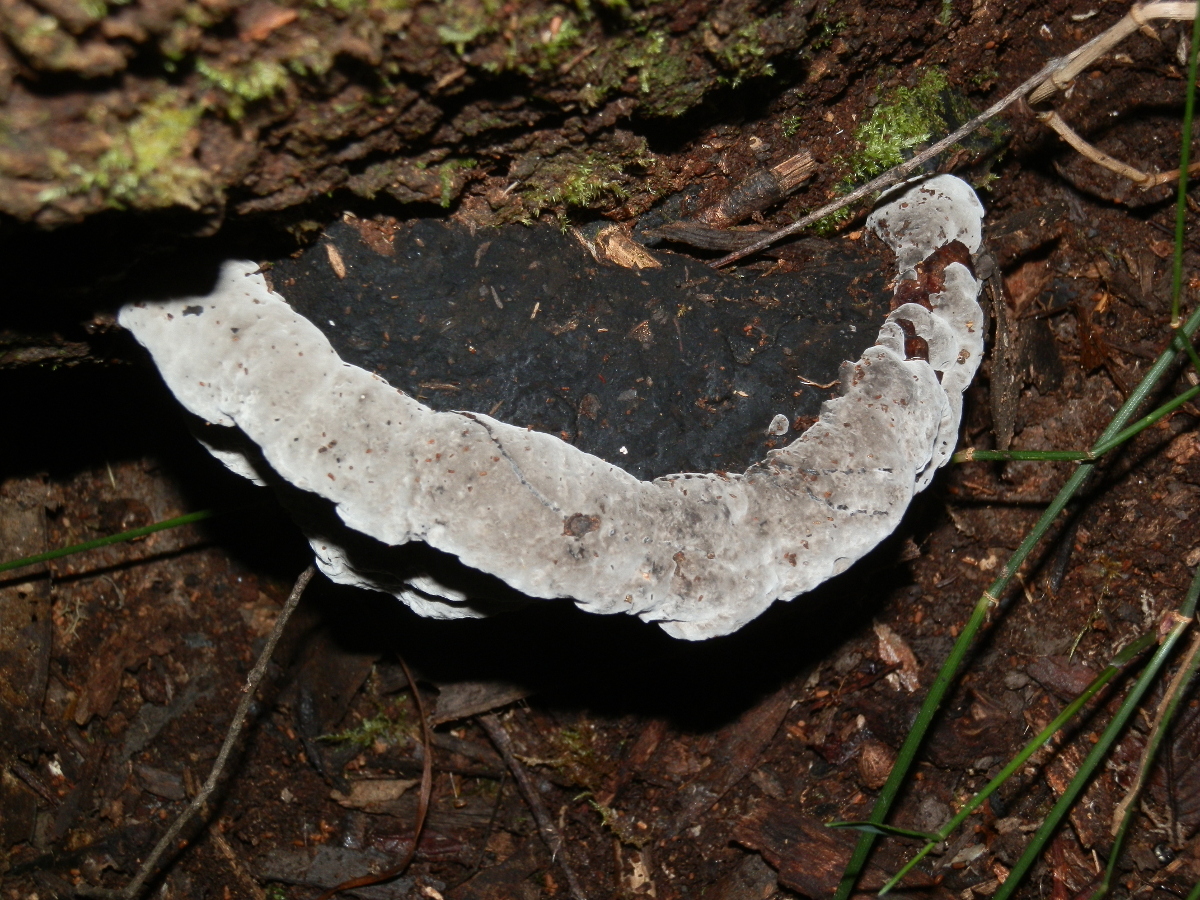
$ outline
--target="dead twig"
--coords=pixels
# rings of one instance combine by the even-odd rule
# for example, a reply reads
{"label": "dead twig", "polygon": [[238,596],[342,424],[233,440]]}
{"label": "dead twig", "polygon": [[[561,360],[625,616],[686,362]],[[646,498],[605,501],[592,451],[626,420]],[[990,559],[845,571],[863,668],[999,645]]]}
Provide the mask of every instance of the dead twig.
{"label": "dead twig", "polygon": [[219,830],[214,829],[212,839],[219,853],[224,856],[234,874],[251,900],[266,900],[266,894],[247,869],[240,857]]}
{"label": "dead twig", "polygon": [[[1200,651],[1200,634],[1195,634],[1179,665],[1178,670],[1164,693],[1150,730],[1151,735],[1158,733],[1164,726],[1164,717],[1169,711],[1173,712],[1180,693],[1188,688],[1190,679],[1195,673],[1196,658]],[[1148,779],[1154,763],[1154,752],[1146,752],[1143,757],[1133,784],[1129,788],[1125,796],[1115,807],[1112,818],[1111,832],[1114,836],[1119,832],[1129,807],[1140,795]],[[1175,840],[1180,836],[1172,834],[1170,839]]]}
{"label": "dead twig", "polygon": [[[1068,55],[1063,66],[1048,77],[1046,81],[1031,94],[1030,103],[1035,104],[1049,98],[1055,91],[1067,88],[1078,74],[1139,28],[1157,38],[1147,23],[1153,19],[1172,19],[1191,20],[1195,18],[1197,7],[1195,2],[1156,2],[1144,5],[1135,4],[1121,21]],[[1180,173],[1179,169],[1161,173],[1146,173],[1110,156],[1085,140],[1076,132],[1054,111],[1037,114],[1039,119],[1088,160],[1131,181],[1145,190],[1178,180]],[[1188,168],[1189,175],[1200,171],[1200,164],[1194,164]]]}
{"label": "dead twig", "polygon": [[447,887],[447,891],[451,891],[471,880],[481,869],[491,836],[494,832],[495,826],[502,804],[507,773],[502,773],[496,792],[496,797],[488,824],[474,861],[467,873]]}
{"label": "dead twig", "polygon": [[890,170],[835,201],[741,249],[735,251],[710,263],[712,268],[720,268],[766,248],[780,240],[799,232],[816,222],[863,198],[897,184],[922,165],[974,131],[1008,107],[1020,100],[1064,65],[1065,59],[1054,59],[1003,98],[956,130],[906,162]]}
{"label": "dead twig", "polygon": [[176,839],[183,828],[204,805],[215,789],[236,743],[245,725],[248,713],[282,633],[304,590],[315,574],[315,568],[310,565],[299,576],[243,688],[243,694],[219,752],[208,777],[187,808],[181,812],[160,839],[143,863],[132,881],[121,892],[88,886],[76,889],[76,896],[112,899],[133,900],[140,895],[148,880],[156,873],[159,862],[174,845]]}
{"label": "dead twig", "polygon": [[494,713],[479,715],[478,720],[509,767],[520,791],[534,817],[541,835],[551,853],[552,859],[560,864],[566,876],[572,900],[586,900],[586,896],[565,851],[564,841],[561,832],[553,822],[524,767],[515,756],[510,737]]}
{"label": "dead twig", "polygon": [[[906,162],[863,185],[839,199],[743,248],[734,251],[709,264],[714,268],[719,268],[746,257],[796,233],[862,198],[896,184],[928,160],[939,154],[1027,95],[1033,105],[1069,85],[1076,75],[1134,31],[1149,29],[1147,22],[1153,19],[1191,20],[1196,16],[1197,3],[1162,0],[1145,5],[1134,4],[1127,16],[1111,28],[1064,57],[1053,60],[1003,98],[950,134]],[[1141,173],[1091,148],[1054,114],[1041,117],[1051,127],[1061,124],[1073,137],[1056,127],[1060,134],[1078,150],[1102,165],[1128,177],[1145,188],[1179,177],[1177,172],[1154,176]],[[1158,179],[1149,184],[1146,179]]]}
{"label": "dead twig", "polygon": [[[1143,189],[1149,189],[1165,183],[1177,181],[1180,173],[1178,168],[1167,172],[1155,173],[1143,172],[1105,153],[1086,141],[1076,132],[1054,111],[1038,114],[1038,118],[1057,133],[1069,145],[1090,161],[1119,175],[1133,182]],[[1190,175],[1200,172],[1200,161],[1189,166],[1188,171]]]}
{"label": "dead twig", "polygon": [[807,386],[823,389],[830,389],[840,384],[840,379],[835,379],[823,384],[819,383],[801,375],[796,375],[797,379],[803,384]]}

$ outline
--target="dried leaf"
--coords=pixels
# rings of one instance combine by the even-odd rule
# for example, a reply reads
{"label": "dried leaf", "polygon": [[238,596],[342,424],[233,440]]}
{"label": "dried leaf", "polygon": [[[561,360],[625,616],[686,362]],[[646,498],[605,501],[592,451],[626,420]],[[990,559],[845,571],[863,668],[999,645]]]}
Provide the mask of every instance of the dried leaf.
{"label": "dried leaf", "polygon": [[410,788],[420,783],[418,779],[370,779],[351,782],[349,795],[334,789],[329,797],[344,807],[364,810],[368,812],[386,812],[385,804],[390,804],[398,800]]}

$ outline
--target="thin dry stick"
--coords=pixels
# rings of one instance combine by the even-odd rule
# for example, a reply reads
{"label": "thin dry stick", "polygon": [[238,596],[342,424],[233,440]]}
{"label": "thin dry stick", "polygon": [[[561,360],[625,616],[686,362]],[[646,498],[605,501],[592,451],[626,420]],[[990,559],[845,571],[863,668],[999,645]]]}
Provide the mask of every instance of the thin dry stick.
{"label": "thin dry stick", "polygon": [[839,199],[743,248],[733,252],[709,264],[712,268],[719,268],[748,256],[802,230],[812,224],[866,196],[885,189],[899,182],[929,159],[939,154],[984,124],[1005,109],[1022,98],[1056,71],[1063,63],[1064,59],[1054,59],[1002,99],[947,136],[907,161],[872,180]]}
{"label": "thin dry stick", "polygon": [[[1038,118],[1053,129],[1069,144],[1087,159],[1134,182],[1144,189],[1149,189],[1165,183],[1177,181],[1181,175],[1178,168],[1166,172],[1156,173],[1144,173],[1112,157],[1090,144],[1081,137],[1054,111],[1042,114]],[[1200,172],[1200,161],[1187,167],[1190,175]]]}
{"label": "thin dry stick", "polygon": [[551,853],[553,859],[560,864],[567,878],[569,890],[573,900],[586,900],[586,896],[565,851],[564,841],[560,830],[555,826],[522,764],[517,759],[513,751],[511,740],[507,732],[494,714],[490,713],[476,717],[502,756],[512,773],[520,791],[533,814],[541,835]]}
{"label": "thin dry stick", "polygon": [[154,874],[163,855],[171,848],[180,832],[190,819],[200,810],[214,790],[236,742],[244,727],[249,709],[286,624],[297,605],[304,590],[315,574],[315,568],[310,565],[299,576],[243,688],[243,694],[225,739],[207,779],[189,805],[174,821],[143,863],[137,874],[120,895],[130,900],[139,896],[148,879]]}
{"label": "thin dry stick", "polygon": [[254,879],[225,837],[218,829],[214,829],[211,837],[219,853],[224,856],[234,874],[252,900],[267,900],[265,892]]}
{"label": "thin dry stick", "polygon": [[482,867],[488,843],[494,831],[495,824],[498,818],[503,798],[504,789],[506,784],[507,772],[502,772],[498,786],[491,816],[485,831],[473,864],[466,873],[448,886],[446,890],[451,891],[473,879]]}
{"label": "thin dry stick", "polygon": [[[1077,133],[1054,111],[1038,114],[1039,119],[1055,131],[1069,145],[1090,161],[1119,175],[1133,182],[1143,189],[1149,189],[1165,183],[1177,181],[1180,174],[1179,168],[1167,172],[1155,173],[1143,172],[1105,153],[1086,141]],[[1200,161],[1189,166],[1189,174],[1200,172]]]}

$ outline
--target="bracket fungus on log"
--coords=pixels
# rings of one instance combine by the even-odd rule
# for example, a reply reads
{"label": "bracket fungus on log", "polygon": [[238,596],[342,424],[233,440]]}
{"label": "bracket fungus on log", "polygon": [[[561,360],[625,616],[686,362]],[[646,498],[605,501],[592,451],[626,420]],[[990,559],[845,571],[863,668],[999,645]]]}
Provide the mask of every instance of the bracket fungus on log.
{"label": "bracket fungus on log", "polygon": [[[323,572],[334,581],[391,592],[422,615],[446,618],[479,616],[490,607],[476,587],[503,583],[526,598],[569,598],[587,612],[632,613],[681,639],[698,640],[732,633],[779,600],[790,600],[842,572],[894,531],[915,493],[926,487],[957,442],[962,396],[982,360],[983,317],[969,255],[979,249],[983,208],[968,185],[948,175],[904,187],[870,217],[868,226],[894,249],[900,270],[893,307],[872,347],[841,369],[841,396],[824,403],[817,423],[740,474],[673,474],[645,481],[552,435],[515,426],[478,412],[434,411],[375,375],[341,360],[322,331],[271,290],[253,262],[228,261],[208,296],[127,305],[119,320],[149,350],[169,388],[189,411],[214,426],[206,442],[220,459],[240,474],[293,490],[293,503]],[[442,564],[431,568],[390,553],[423,544]]]}

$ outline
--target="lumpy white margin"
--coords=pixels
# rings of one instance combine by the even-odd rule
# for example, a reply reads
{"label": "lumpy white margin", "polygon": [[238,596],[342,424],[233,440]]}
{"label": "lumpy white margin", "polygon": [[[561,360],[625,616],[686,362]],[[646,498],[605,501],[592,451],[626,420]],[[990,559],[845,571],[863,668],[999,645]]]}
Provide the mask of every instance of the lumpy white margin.
{"label": "lumpy white margin", "polygon": [[[841,368],[841,396],[824,404],[817,424],[740,475],[680,474],[645,482],[556,438],[477,413],[435,412],[378,377],[340,359],[322,333],[268,288],[253,262],[226,262],[214,290],[208,296],[126,305],[118,319],[149,350],[171,391],[190,412],[258,445],[261,455],[213,449],[234,471],[254,479],[265,461],[281,479],[332,502],[344,526],[392,546],[420,540],[534,598],[568,598],[590,613],[632,613],[679,638],[696,640],[732,633],[779,600],[789,600],[847,569],[894,530],[914,496],[947,460],[957,440],[962,394],[977,370],[984,349],[978,283],[964,265],[946,268],[944,290],[929,297],[933,311],[908,303],[892,313],[862,358]],[[869,227],[895,249],[903,278],[932,251],[955,239],[978,251],[983,208],[968,185],[949,175],[912,185],[870,216]],[[336,534],[309,535],[320,568],[333,581],[385,590],[426,616],[459,617],[481,615],[464,595],[425,575],[398,587],[396,577],[356,570]],[[905,359],[904,334],[896,319],[908,319],[929,345],[929,360]]]}

